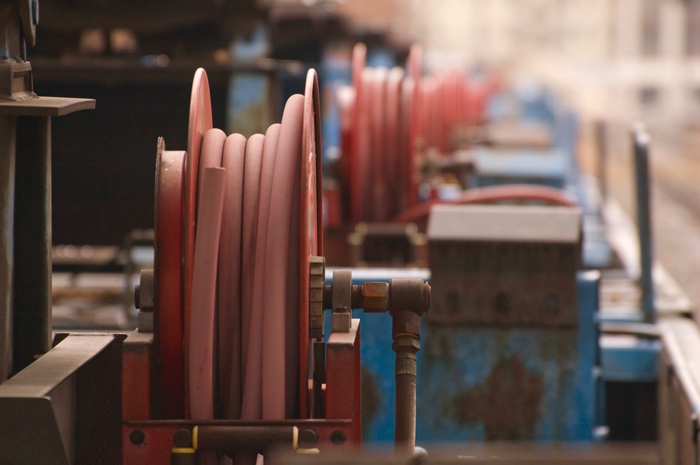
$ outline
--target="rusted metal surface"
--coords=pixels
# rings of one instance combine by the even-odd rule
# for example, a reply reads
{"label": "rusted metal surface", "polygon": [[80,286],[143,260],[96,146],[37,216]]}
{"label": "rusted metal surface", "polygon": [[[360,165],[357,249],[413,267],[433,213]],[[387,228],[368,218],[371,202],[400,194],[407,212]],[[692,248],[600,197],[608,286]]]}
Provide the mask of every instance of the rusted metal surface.
{"label": "rusted metal surface", "polygon": [[486,440],[511,440],[527,438],[534,439],[536,423],[540,416],[544,389],[542,376],[527,371],[522,361],[514,355],[498,361],[483,384],[473,387],[452,397],[452,415],[459,426],[471,426],[483,420]]}
{"label": "rusted metal surface", "polygon": [[14,200],[15,182],[16,121],[16,117],[0,116],[0,140],[4,141],[0,146],[0,278],[0,338],[0,382],[4,381],[9,375],[12,369],[12,347],[13,343],[12,318],[12,290],[14,266],[14,218],[15,204]]}
{"label": "rusted metal surface", "polygon": [[[572,439],[576,432],[578,409],[587,410],[590,406],[577,407],[577,390],[585,392],[585,386],[578,386],[578,344],[576,331],[572,329],[500,329],[496,328],[472,329],[428,326],[420,369],[421,402],[417,413],[420,419],[418,435],[424,440],[529,440],[542,439],[557,440]],[[444,383],[444,379],[451,379],[452,383]],[[593,391],[591,377],[589,390]]]}
{"label": "rusted metal surface", "polygon": [[396,401],[395,442],[395,452],[411,454],[415,448],[416,434],[416,377],[417,373],[416,360],[416,353],[420,348],[418,340],[410,336],[402,336],[395,339],[394,346],[396,353],[395,375],[396,381]]}
{"label": "rusted metal surface", "polygon": [[[487,380],[493,374],[489,382],[503,381],[502,391],[517,397],[520,391],[506,388],[515,381],[527,385],[523,389],[537,392],[536,386],[542,386],[540,405],[527,405],[537,416],[530,437],[537,440],[590,439],[594,423],[593,405],[595,389],[593,370],[596,362],[597,338],[594,315],[598,308],[598,286],[600,275],[597,271],[574,274],[577,319],[574,325],[554,327],[536,324],[529,327],[522,325],[515,326],[434,324],[428,320],[434,309],[435,289],[431,290],[433,305],[427,318],[423,318],[420,330],[421,349],[417,354],[417,444],[438,441],[485,440],[486,436],[484,419],[475,418],[473,422],[458,421],[458,416],[464,421],[465,413],[455,412],[455,404],[464,406],[465,392],[472,397],[488,390]],[[395,391],[396,385],[392,371],[395,361],[384,348],[392,342],[391,335],[386,329],[392,322],[390,313],[362,313],[363,322],[362,368],[363,372],[363,440],[388,445],[394,440],[394,424],[396,417]],[[352,275],[356,284],[362,280],[379,281],[382,275],[357,272]],[[495,430],[499,420],[497,411],[488,419]],[[429,280],[432,287],[435,281],[426,273],[416,275]],[[520,372],[516,360],[523,365]]]}
{"label": "rusted metal surface", "polygon": [[512,325],[573,326],[577,325],[576,286],[575,273],[578,265],[579,249],[577,244],[457,242],[439,241],[430,244],[431,284],[433,288],[433,307],[427,318],[431,323],[481,325]]}
{"label": "rusted metal surface", "polygon": [[417,359],[416,354],[420,349],[420,327],[421,317],[429,310],[431,301],[431,287],[422,280],[417,278],[396,278],[389,281],[388,310],[392,317],[392,349],[396,352],[395,371],[396,392],[395,427],[395,452],[412,454],[415,448],[416,434],[416,393]]}
{"label": "rusted metal surface", "polygon": [[362,408],[361,410],[362,418],[362,428],[363,434],[368,435],[372,424],[380,408],[383,401],[383,392],[379,387],[377,376],[365,366],[361,366],[361,373]]}
{"label": "rusted metal surface", "polygon": [[389,290],[389,284],[384,282],[366,282],[361,286],[362,292],[362,304],[361,306],[365,312],[384,312],[388,310]]}
{"label": "rusted metal surface", "polygon": [[[575,325],[561,326],[545,326],[538,323],[526,325],[449,325],[426,322],[421,339],[423,347],[418,354],[419,395],[417,436],[419,441],[460,442],[467,440],[528,440],[547,441],[591,439],[594,423],[595,380],[593,370],[596,362],[597,344],[594,315],[597,309],[599,272],[578,273],[575,283]],[[430,283],[436,293],[434,277]]]}

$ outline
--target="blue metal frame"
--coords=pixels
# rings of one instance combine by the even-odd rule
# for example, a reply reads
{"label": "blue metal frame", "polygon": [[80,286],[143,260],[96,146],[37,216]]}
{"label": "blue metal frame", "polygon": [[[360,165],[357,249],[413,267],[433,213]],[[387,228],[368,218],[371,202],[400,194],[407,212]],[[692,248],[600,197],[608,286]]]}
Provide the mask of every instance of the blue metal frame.
{"label": "blue metal frame", "polygon": [[[474,409],[490,407],[483,402],[483,385],[494,369],[509,363],[517,374],[531,380],[540,379],[541,394],[540,407],[530,433],[532,440],[592,440],[594,427],[598,425],[595,404],[603,399],[596,399],[596,366],[599,359],[598,332],[595,316],[598,308],[599,273],[595,271],[578,273],[579,326],[566,331],[538,328],[503,328],[431,327],[422,323],[421,349],[418,353],[418,421],[417,438],[419,442],[483,440],[488,438],[486,424],[453,414],[452,407],[462,402],[473,402]],[[387,314],[366,314],[356,310],[355,317],[361,318],[363,328],[361,353],[363,382],[363,441],[373,447],[391,444],[394,438],[394,354],[391,348],[391,317]],[[428,275],[428,270],[386,270],[371,273],[372,281],[387,281],[394,277],[393,273]],[[368,276],[363,269],[353,273],[353,284],[361,284]],[[527,395],[524,391],[512,391],[513,396]],[[330,319],[328,315],[326,333],[330,332]],[[326,276],[328,285],[332,274],[330,269]]]}

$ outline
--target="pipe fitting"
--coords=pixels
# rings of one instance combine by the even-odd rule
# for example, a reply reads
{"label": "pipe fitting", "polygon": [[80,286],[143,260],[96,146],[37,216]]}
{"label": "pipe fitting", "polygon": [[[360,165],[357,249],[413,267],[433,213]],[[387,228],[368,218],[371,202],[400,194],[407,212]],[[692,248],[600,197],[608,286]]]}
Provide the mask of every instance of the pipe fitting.
{"label": "pipe fitting", "polygon": [[417,278],[394,278],[389,283],[389,301],[388,303],[389,311],[393,318],[392,329],[392,335],[395,340],[399,334],[409,334],[418,339],[420,338],[420,318],[430,309],[431,290],[430,285]]}
{"label": "pipe fitting", "polygon": [[362,307],[365,312],[376,313],[386,312],[388,310],[389,302],[389,284],[385,282],[365,282],[362,287]]}

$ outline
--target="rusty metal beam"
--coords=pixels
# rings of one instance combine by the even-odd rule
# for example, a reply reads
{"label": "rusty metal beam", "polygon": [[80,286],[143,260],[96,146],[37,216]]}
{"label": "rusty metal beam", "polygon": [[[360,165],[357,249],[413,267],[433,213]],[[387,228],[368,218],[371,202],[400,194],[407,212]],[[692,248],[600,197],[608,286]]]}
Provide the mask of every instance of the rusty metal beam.
{"label": "rusty metal beam", "polygon": [[14,331],[15,336],[13,353],[15,371],[21,370],[50,349],[52,335],[51,300],[51,117],[18,117],[17,132],[18,139],[16,165],[15,196],[16,212],[14,226],[14,279],[13,283]]}
{"label": "rusty metal beam", "polygon": [[16,116],[0,116],[0,141],[4,141],[0,146],[0,303],[0,383],[7,379],[12,369],[12,347],[13,341],[12,324],[12,290],[14,251],[14,212],[16,129]]}

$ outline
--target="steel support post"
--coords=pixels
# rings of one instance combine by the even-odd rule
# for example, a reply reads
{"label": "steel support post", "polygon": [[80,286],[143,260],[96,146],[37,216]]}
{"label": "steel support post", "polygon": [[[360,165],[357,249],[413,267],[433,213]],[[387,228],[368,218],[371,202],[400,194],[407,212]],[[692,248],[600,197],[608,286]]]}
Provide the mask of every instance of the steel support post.
{"label": "steel support post", "polygon": [[637,225],[639,237],[640,257],[640,285],[642,293],[642,308],[645,322],[653,323],[655,319],[654,288],[652,272],[653,266],[653,250],[651,220],[650,174],[649,169],[649,135],[643,127],[636,127],[633,131],[633,139],[636,179],[637,209]]}
{"label": "steel support post", "polygon": [[47,352],[51,346],[52,317],[51,292],[51,118],[47,116],[35,117],[17,117],[17,138],[20,142],[17,146],[15,195],[16,208],[14,236],[14,347],[14,370],[19,371],[34,361],[36,357]]}
{"label": "steel support post", "polygon": [[597,173],[600,190],[601,200],[603,204],[606,202],[608,194],[607,183],[607,166],[608,152],[607,139],[608,129],[607,125],[604,121],[600,120],[595,122],[595,136],[597,152]]}
{"label": "steel support post", "polygon": [[0,383],[7,379],[12,369],[12,349],[13,345],[12,332],[12,289],[13,281],[14,239],[15,181],[16,122],[17,118],[13,116],[0,116],[0,256]]}

